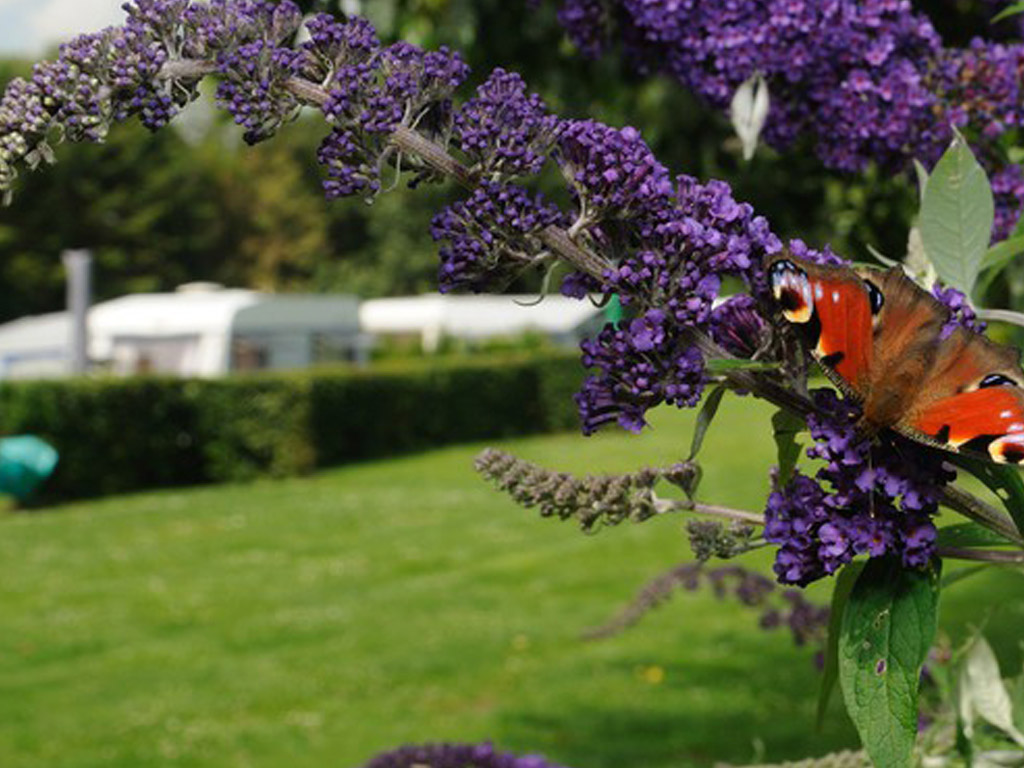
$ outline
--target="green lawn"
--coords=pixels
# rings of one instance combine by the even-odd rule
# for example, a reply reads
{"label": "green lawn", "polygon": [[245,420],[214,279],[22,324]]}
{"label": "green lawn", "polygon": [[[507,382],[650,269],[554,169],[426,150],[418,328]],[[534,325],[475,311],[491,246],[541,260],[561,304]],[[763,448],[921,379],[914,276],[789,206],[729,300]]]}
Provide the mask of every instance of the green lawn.
{"label": "green lawn", "polygon": [[[812,727],[817,678],[808,649],[795,649],[785,635],[758,631],[752,613],[702,594],[680,596],[623,636],[600,642],[582,642],[579,632],[608,618],[644,581],[689,555],[676,518],[589,535],[518,508],[476,478],[470,462],[481,446],[463,446],[331,471],[307,479],[145,494],[0,519],[0,766],[356,766],[376,752],[409,741],[491,739],[508,750],[540,751],[575,768],[662,768],[794,757],[852,745],[856,740],[837,705],[821,733]],[[706,498],[755,510],[763,503],[773,447],[765,440],[768,412],[751,401],[728,399],[707,441]],[[575,435],[515,440],[504,445],[533,460],[575,471],[623,470],[676,459],[686,450],[692,414],[664,412],[641,438],[615,433],[587,440]],[[984,621],[1007,661],[1020,665],[1016,645],[1024,618],[1024,582],[1014,573],[963,581],[947,598],[943,618],[950,629]],[[752,562],[765,568],[770,554],[762,553]],[[826,600],[828,585],[813,592]]]}

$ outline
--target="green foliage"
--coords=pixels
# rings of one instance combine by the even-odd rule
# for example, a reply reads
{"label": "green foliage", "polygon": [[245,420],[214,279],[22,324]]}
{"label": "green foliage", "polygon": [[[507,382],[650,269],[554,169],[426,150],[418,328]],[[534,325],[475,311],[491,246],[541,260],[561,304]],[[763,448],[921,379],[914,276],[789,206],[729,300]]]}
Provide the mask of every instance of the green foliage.
{"label": "green foliage", "polygon": [[698,413],[691,442],[691,449],[687,461],[693,461],[699,454],[708,430],[716,416],[723,397],[726,392],[726,387],[718,386],[711,390],[709,394],[705,397],[702,405]]}
{"label": "green foliage", "polygon": [[991,22],[995,23],[1007,18],[1024,13],[1024,2],[1016,2],[1011,5],[1003,9],[992,18]]}
{"label": "green foliage", "polygon": [[939,546],[948,547],[975,547],[1006,546],[1014,544],[997,532],[973,522],[965,522],[943,527],[938,530],[937,542]]}
{"label": "green foliage", "polygon": [[819,729],[825,718],[835,685],[839,675],[839,641],[842,629],[842,623],[850,595],[861,574],[864,566],[864,562],[853,562],[846,565],[837,575],[830,604],[828,632],[825,643],[821,683],[819,691],[817,714],[817,722]]}
{"label": "green foliage", "polygon": [[773,432],[777,448],[778,462],[778,482],[780,486],[785,486],[791,480],[802,452],[803,446],[797,439],[798,434],[807,428],[802,418],[788,411],[781,409],[775,413],[772,419]]}
{"label": "green foliage", "polygon": [[963,138],[958,136],[935,167],[923,191],[920,218],[921,237],[928,257],[942,280],[970,296],[989,245],[994,218],[994,201],[992,191],[985,173]]}
{"label": "green foliage", "polygon": [[917,729],[919,681],[922,667],[936,634],[939,587],[939,562],[923,571],[905,569],[898,559],[887,557],[868,560],[848,598],[843,615],[838,649],[840,682],[848,712],[860,734],[865,748],[875,764],[892,768],[910,767]]}
{"label": "green foliage", "polygon": [[540,356],[454,358],[443,362],[409,361],[364,369],[344,369],[186,381],[159,378],[15,383],[0,385],[0,434],[31,433],[43,437],[59,450],[62,462],[46,485],[39,501],[51,502],[154,487],[296,475],[321,467],[449,443],[569,428],[577,423],[571,396],[583,376],[576,356],[554,353]]}
{"label": "green foliage", "polygon": [[47,382],[1,385],[0,390],[0,434],[36,433],[60,451],[60,460],[56,472],[43,487],[43,499],[98,496],[138,488],[197,483],[206,479],[196,441],[198,436],[195,408],[181,383],[157,378],[131,380]]}
{"label": "green foliage", "polygon": [[948,460],[971,473],[989,488],[999,499],[1013,520],[1018,533],[1024,534],[1024,480],[1016,466],[1000,465],[960,454],[951,454]]}
{"label": "green foliage", "polygon": [[992,246],[986,253],[980,267],[981,277],[980,275],[977,291],[978,295],[984,295],[994,280],[1024,252],[1024,235],[1016,235]]}

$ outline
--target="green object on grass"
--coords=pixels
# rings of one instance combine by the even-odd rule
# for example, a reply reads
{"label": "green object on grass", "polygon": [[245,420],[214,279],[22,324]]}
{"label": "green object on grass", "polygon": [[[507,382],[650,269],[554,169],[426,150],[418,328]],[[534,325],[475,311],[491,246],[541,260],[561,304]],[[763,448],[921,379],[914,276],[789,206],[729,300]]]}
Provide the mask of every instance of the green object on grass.
{"label": "green object on grass", "polygon": [[51,475],[59,460],[58,452],[46,442],[37,437],[29,435],[23,435],[0,439],[0,493],[8,494],[22,501],[28,498],[37,487]]}

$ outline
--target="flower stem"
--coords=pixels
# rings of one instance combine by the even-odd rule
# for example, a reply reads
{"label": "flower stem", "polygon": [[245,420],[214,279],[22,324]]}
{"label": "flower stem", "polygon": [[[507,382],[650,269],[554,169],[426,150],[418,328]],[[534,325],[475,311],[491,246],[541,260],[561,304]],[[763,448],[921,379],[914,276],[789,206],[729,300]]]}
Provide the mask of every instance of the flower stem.
{"label": "flower stem", "polygon": [[952,547],[937,547],[936,552],[940,557],[993,563],[1016,564],[1024,564],[1024,551],[992,550],[960,548]]}
{"label": "flower stem", "polygon": [[665,499],[656,499],[657,513],[662,514],[680,512],[687,512],[718,517],[747,523],[758,526],[762,526],[766,523],[762,514],[716,505],[706,504],[687,500]]}
{"label": "flower stem", "polygon": [[[432,169],[454,180],[467,189],[476,188],[478,181],[468,168],[447,152],[445,148],[431,141],[408,126],[398,126],[389,137],[389,142],[402,152],[417,156]],[[540,239],[547,248],[558,255],[577,269],[601,280],[611,264],[604,259],[577,245],[565,230],[556,226],[549,226],[540,233]],[[162,79],[195,79],[214,73],[217,66],[212,62],[200,60],[181,59],[165,63],[159,75]],[[287,83],[288,89],[302,101],[309,105],[322,106],[329,98],[329,92],[321,86],[299,77],[292,77]]]}

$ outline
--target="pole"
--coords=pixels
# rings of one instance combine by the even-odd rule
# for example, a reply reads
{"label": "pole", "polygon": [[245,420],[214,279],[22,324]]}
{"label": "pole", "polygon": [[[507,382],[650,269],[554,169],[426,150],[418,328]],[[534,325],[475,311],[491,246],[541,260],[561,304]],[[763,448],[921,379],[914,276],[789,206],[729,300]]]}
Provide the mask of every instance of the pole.
{"label": "pole", "polygon": [[67,308],[71,322],[69,345],[69,357],[70,371],[74,376],[86,373],[88,366],[88,315],[92,291],[91,278],[92,254],[89,250],[77,249],[62,252],[62,258],[67,274]]}

